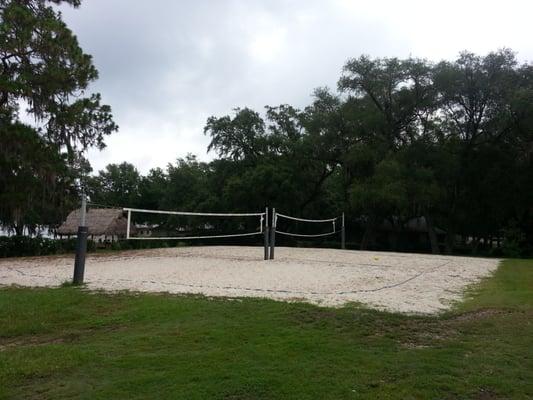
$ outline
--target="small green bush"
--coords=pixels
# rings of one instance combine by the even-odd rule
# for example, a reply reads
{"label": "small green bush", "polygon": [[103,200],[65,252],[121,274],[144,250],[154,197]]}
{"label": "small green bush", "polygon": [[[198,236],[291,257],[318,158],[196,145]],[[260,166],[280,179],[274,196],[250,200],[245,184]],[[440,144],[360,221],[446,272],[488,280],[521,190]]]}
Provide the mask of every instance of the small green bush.
{"label": "small green bush", "polygon": [[[16,236],[2,236],[0,239],[0,258],[13,257],[52,255],[56,254],[73,253],[76,251],[77,238],[65,239],[53,239],[40,237]],[[174,242],[162,240],[147,241],[121,240],[111,244],[108,249],[115,251],[135,249],[167,248],[176,246]],[[94,241],[87,240],[87,252],[93,252],[98,250],[97,245]]]}
{"label": "small green bush", "polygon": [[506,257],[515,258],[519,258],[522,254],[522,252],[525,247],[525,235],[523,231],[512,221],[504,231],[504,237],[502,245],[502,249],[503,253]]}
{"label": "small green bush", "polygon": [[[44,238],[39,236],[35,237],[21,236],[4,236],[0,238],[0,258],[10,257],[33,256],[40,256],[74,252],[76,248],[76,238],[60,240],[56,239]],[[88,251],[94,251],[95,246],[93,242],[89,241],[87,245]]]}

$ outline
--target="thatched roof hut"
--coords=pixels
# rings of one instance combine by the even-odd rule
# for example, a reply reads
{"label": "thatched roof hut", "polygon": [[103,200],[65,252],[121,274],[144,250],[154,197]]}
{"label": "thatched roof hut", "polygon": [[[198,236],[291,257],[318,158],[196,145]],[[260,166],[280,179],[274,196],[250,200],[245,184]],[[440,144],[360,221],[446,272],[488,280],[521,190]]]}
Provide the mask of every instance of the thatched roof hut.
{"label": "thatched roof hut", "polygon": [[[122,237],[126,237],[127,224],[127,220],[122,209],[98,209],[88,209],[86,216],[86,223],[89,235],[105,235]],[[81,210],[78,209],[71,212],[64,223],[58,228],[57,233],[60,235],[76,235],[77,233],[81,215],[80,214]],[[131,229],[133,234],[133,226]]]}

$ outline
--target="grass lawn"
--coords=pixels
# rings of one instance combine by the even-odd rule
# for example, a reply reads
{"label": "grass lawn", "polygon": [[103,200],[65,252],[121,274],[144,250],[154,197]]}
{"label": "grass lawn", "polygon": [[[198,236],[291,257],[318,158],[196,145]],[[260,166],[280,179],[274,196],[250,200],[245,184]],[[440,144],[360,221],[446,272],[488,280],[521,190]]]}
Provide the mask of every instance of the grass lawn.
{"label": "grass lawn", "polygon": [[493,278],[487,279],[469,293],[469,298],[452,312],[436,317],[409,316],[374,311],[353,306],[335,309],[254,299],[230,300],[171,295],[90,293],[73,287],[50,289],[0,288],[0,399],[50,399],[67,398],[96,399],[340,399],[482,399],[533,398],[533,260],[509,260],[504,262]]}

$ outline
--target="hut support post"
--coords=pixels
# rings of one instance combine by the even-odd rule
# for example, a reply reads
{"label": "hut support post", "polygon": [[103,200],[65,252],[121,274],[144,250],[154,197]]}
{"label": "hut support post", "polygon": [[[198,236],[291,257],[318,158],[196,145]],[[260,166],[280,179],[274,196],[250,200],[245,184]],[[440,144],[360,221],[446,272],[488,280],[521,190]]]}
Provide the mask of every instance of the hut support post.
{"label": "hut support post", "polygon": [[76,254],[74,267],[73,284],[75,285],[79,285],[83,284],[84,277],[85,263],[87,245],[88,229],[86,225],[86,200],[85,193],[82,193],[81,206],[81,212],[80,225],[78,228],[77,239]]}

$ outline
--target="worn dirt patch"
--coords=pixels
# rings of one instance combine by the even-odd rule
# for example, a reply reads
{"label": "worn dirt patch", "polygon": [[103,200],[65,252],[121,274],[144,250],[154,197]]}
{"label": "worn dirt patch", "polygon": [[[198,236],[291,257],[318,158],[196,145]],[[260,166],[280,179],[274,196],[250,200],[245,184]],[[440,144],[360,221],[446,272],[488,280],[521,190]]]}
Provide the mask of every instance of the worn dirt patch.
{"label": "worn dirt patch", "polygon": [[104,327],[84,329],[65,333],[59,336],[48,334],[41,334],[21,336],[10,338],[0,338],[0,352],[19,347],[49,345],[53,344],[72,343],[76,342],[85,337],[99,333],[107,333],[119,330],[123,328],[119,326],[113,326],[109,327]]}

